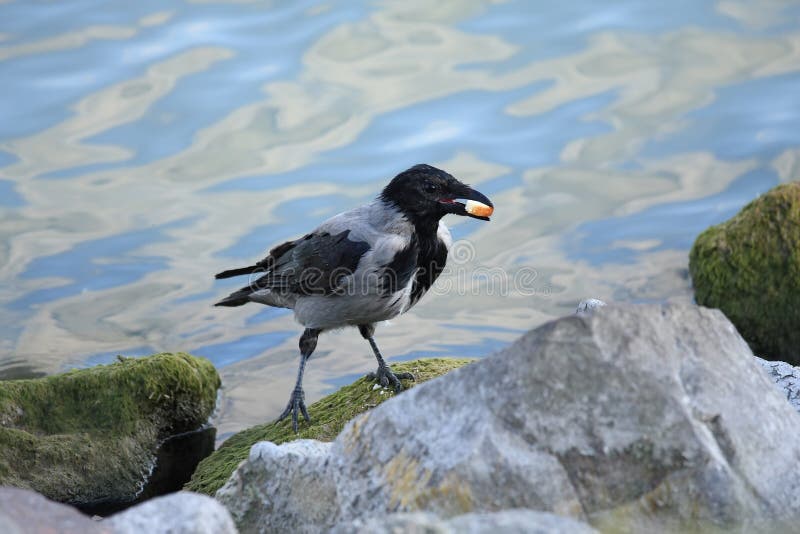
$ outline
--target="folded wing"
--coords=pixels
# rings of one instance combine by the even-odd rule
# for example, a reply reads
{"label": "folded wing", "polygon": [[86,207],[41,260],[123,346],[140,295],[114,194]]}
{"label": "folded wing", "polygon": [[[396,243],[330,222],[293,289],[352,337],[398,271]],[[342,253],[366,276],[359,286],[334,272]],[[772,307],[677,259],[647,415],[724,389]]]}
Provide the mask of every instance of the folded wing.
{"label": "folded wing", "polygon": [[302,238],[284,243],[272,249],[267,257],[253,265],[219,273],[215,278],[225,278],[246,274],[251,276],[251,283],[215,304],[219,306],[239,306],[251,301],[255,294],[267,292],[286,297],[309,295],[318,295],[325,296],[334,294],[341,289],[342,280],[355,271],[362,257],[371,248],[367,242],[349,239],[350,231],[345,230],[334,234],[322,231],[308,234]]}

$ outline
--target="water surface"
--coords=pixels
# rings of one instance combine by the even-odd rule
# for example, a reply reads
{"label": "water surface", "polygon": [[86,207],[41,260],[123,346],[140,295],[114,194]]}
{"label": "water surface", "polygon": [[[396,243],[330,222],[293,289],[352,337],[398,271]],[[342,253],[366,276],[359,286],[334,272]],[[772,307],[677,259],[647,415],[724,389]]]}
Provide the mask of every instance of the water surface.
{"label": "water surface", "polygon": [[[374,2],[193,1],[91,2],[34,2],[0,1],[0,377],[37,376],[112,361],[116,354],[143,355],[158,351],[187,351],[210,358],[220,370],[226,391],[219,418],[220,435],[275,417],[285,405],[295,375],[299,328],[289,312],[252,305],[229,310],[210,307],[241,281],[213,281],[213,273],[257,260],[274,244],[298,236],[331,215],[372,199],[392,175],[419,161],[441,166],[491,197],[497,209],[491,223],[449,217],[457,247],[437,288],[409,313],[378,328],[377,340],[391,362],[423,356],[482,356],[503,347],[529,328],[572,310],[583,297],[635,302],[691,300],[686,255],[697,232],[732,215],[745,203],[777,184],[800,177],[800,1],[681,0],[662,5],[644,0],[546,3],[522,1]],[[306,393],[311,401],[375,366],[368,346],[354,330],[324,334],[306,373]]]}

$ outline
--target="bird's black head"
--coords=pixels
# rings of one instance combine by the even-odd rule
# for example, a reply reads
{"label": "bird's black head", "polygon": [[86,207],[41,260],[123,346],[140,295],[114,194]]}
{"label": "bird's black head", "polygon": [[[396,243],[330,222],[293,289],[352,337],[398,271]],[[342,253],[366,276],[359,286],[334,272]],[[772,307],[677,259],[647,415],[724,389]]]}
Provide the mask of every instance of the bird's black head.
{"label": "bird's black head", "polygon": [[494,207],[487,197],[458,180],[447,172],[426,164],[418,164],[399,174],[385,187],[380,196],[384,201],[392,203],[416,224],[427,222],[436,222],[447,214],[463,215],[488,221]]}

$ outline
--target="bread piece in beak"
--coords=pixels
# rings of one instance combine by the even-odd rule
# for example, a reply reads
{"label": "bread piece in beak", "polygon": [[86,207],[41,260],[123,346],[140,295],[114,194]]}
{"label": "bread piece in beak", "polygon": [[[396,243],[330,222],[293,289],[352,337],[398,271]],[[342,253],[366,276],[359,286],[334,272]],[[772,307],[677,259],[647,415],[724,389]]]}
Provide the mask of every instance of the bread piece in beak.
{"label": "bread piece in beak", "polygon": [[492,215],[493,211],[493,207],[478,201],[474,200],[468,200],[465,204],[465,211],[470,215],[478,217],[488,217]]}
{"label": "bread piece in beak", "polygon": [[458,183],[447,192],[445,197],[439,200],[445,212],[478,219],[488,221],[494,209],[491,201],[488,197],[464,184]]}

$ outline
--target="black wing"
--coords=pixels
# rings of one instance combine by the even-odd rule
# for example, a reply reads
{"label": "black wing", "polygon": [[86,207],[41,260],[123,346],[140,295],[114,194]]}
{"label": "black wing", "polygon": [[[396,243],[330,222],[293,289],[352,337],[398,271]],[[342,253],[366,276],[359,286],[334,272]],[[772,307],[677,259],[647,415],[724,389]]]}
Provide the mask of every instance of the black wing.
{"label": "black wing", "polygon": [[267,257],[252,266],[227,271],[218,274],[215,278],[225,278],[242,274],[261,275],[248,286],[235,292],[216,304],[220,306],[239,306],[249,301],[249,295],[256,291],[267,289],[281,293],[303,295],[330,295],[336,293],[342,278],[354,272],[361,258],[370,248],[368,242],[348,240],[350,230],[333,235],[326,232],[309,234],[297,240],[284,243],[272,249]]}

